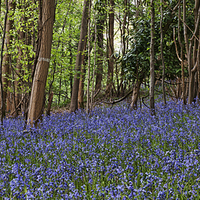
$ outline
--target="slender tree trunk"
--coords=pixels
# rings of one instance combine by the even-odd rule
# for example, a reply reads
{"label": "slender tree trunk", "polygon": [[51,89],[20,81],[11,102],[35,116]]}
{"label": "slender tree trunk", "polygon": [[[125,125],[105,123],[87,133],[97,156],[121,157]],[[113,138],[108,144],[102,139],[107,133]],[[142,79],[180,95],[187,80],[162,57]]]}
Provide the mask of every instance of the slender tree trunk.
{"label": "slender tree trunk", "polygon": [[[185,43],[186,53],[188,57],[188,50],[189,46],[188,41],[187,29],[186,22],[186,0],[183,0],[183,20],[184,24],[183,22],[184,32],[184,37]],[[190,74],[190,70],[189,68],[189,72]]]}
{"label": "slender tree trunk", "polygon": [[[19,55],[18,53],[17,64],[16,69],[15,84],[15,99],[17,106],[20,100],[21,87],[22,77],[21,71],[22,67],[21,60],[23,55],[22,50],[22,49],[19,45],[18,49]],[[19,42],[23,44],[24,44],[25,35],[23,30],[20,30],[18,36],[19,34],[18,38],[19,36]],[[24,18],[20,19],[23,20],[23,19]],[[21,78],[21,82],[20,80]]]}
{"label": "slender tree trunk", "polygon": [[125,54],[126,48],[125,33],[126,29],[127,13],[127,0],[124,0],[124,7],[125,7],[123,20],[122,29],[122,56],[126,55]]}
{"label": "slender tree trunk", "polygon": [[61,69],[60,73],[59,82],[59,87],[58,100],[58,106],[60,104],[61,98],[61,94],[62,80],[62,74],[63,68],[62,70],[62,65],[59,67],[61,67],[60,71]]}
{"label": "slender tree trunk", "polygon": [[[132,97],[131,108],[136,109],[137,109],[137,102],[139,94],[140,86],[143,79],[143,75],[142,74],[138,74],[138,68],[139,70],[138,62],[137,60],[136,67],[136,72],[137,76],[135,85],[133,87],[133,92]],[[136,6],[136,12],[135,16],[136,20],[136,22],[139,16],[139,9],[138,11],[139,7],[140,1],[136,0],[135,2]],[[139,77],[140,75],[140,79]],[[137,29],[136,30],[137,32]]]}
{"label": "slender tree trunk", "polygon": [[166,105],[166,99],[165,88],[164,84],[165,74],[165,65],[164,61],[163,48],[163,30],[162,26],[163,16],[163,0],[161,0],[161,14],[160,25],[161,39],[160,43],[161,51],[162,67],[163,68],[162,75],[162,83],[163,99],[164,105]]}
{"label": "slender tree trunk", "polygon": [[[101,85],[103,72],[103,44],[104,36],[103,34],[104,30],[104,26],[106,15],[104,9],[104,7],[102,11],[101,8],[98,12],[97,27],[97,44],[98,48],[97,57],[97,63],[96,80],[95,91],[99,91],[97,90],[101,89]],[[106,6],[105,5],[102,0],[102,7]]]}
{"label": "slender tree trunk", "polygon": [[71,69],[70,74],[70,79],[69,77],[70,81],[70,97],[72,97],[73,82],[73,75],[72,70],[73,72],[72,65],[73,61],[72,52],[72,42],[71,29],[71,25],[70,23],[69,30],[69,49],[70,63],[70,69],[71,67],[70,71]]}
{"label": "slender tree trunk", "polygon": [[51,105],[53,100],[53,94],[55,93],[52,92],[49,94],[48,103],[46,114],[48,116],[50,116]]}
{"label": "slender tree trunk", "polygon": [[137,108],[137,104],[139,93],[141,82],[139,79],[137,79],[135,84],[133,88],[133,91],[131,104],[131,108],[136,110]]}
{"label": "slender tree trunk", "polygon": [[181,54],[181,67],[182,83],[182,92],[183,104],[186,105],[186,101],[185,86],[185,79],[184,70],[183,51],[183,46],[180,36],[180,27],[181,11],[181,0],[179,0],[179,4],[178,17],[179,15],[178,20],[178,38]]}
{"label": "slender tree trunk", "polygon": [[107,85],[107,89],[106,89],[108,94],[111,96],[112,91],[113,79],[114,60],[114,54],[113,56],[114,52],[114,0],[110,0],[110,4],[109,17],[109,35],[108,52],[109,57],[108,68],[108,76]]}
{"label": "slender tree trunk", "polygon": [[[87,57],[84,53],[82,56],[81,67],[81,71],[79,84],[78,97],[78,109],[82,108],[83,110],[84,108],[84,87],[86,72],[86,63]],[[84,52],[86,49],[87,43],[87,39],[86,37],[84,47]]]}
{"label": "slender tree trunk", "polygon": [[49,86],[48,95],[50,95],[54,81],[55,77],[56,67],[56,63],[55,58],[52,63],[53,63],[53,68],[52,72],[53,70],[52,74],[53,72],[51,80],[49,83]]}
{"label": "slender tree trunk", "polygon": [[[127,33],[128,36],[130,31],[129,30],[130,19],[131,13],[130,15],[130,10],[129,8],[127,14],[127,25],[126,27]],[[126,43],[126,49],[129,49],[129,40],[127,40]],[[127,0],[127,6],[130,8],[130,4],[130,0]],[[125,87],[126,89],[126,84]]]}
{"label": "slender tree trunk", "polygon": [[[199,54],[199,59],[197,59],[197,65],[198,69],[197,67],[198,75],[198,79],[197,77],[198,81],[198,91],[197,92],[198,102],[200,105],[200,56]],[[199,29],[199,50],[200,48],[200,27]],[[199,53],[200,55],[200,52]]]}
{"label": "slender tree trunk", "polygon": [[[84,86],[86,71],[86,63],[87,57],[85,53],[83,53],[82,56],[81,67],[81,71],[79,84],[78,97],[78,109],[82,108],[83,110],[84,108]],[[87,51],[86,50],[87,44],[87,38],[86,36],[84,43],[84,47],[83,52]],[[87,30],[88,32],[88,28],[87,26]]]}
{"label": "slender tree trunk", "polygon": [[[200,106],[200,59],[198,59],[198,90],[197,91],[198,103]],[[200,49],[200,44],[199,47]],[[200,37],[199,38],[200,40]],[[199,55],[199,57],[200,57],[200,56]]]}
{"label": "slender tree trunk", "polygon": [[94,63],[93,67],[92,80],[92,87],[91,102],[91,111],[93,108],[93,104],[94,100],[93,95],[94,97],[94,91],[95,77],[96,62],[96,46],[97,36],[97,32],[96,19],[95,22],[95,34],[94,49]]}
{"label": "slender tree trunk", "polygon": [[83,65],[82,63],[81,70],[81,72],[79,84],[78,99],[78,109],[82,108],[83,110],[84,106],[84,89],[85,75],[86,71],[85,66],[86,65],[85,62],[85,56],[83,56],[82,61]]}
{"label": "slender tree trunk", "polygon": [[78,108],[78,95],[79,83],[81,67],[82,56],[84,49],[84,42],[86,38],[87,32],[87,24],[88,14],[89,4],[89,0],[85,0],[84,2],[83,15],[82,14],[81,30],[80,37],[78,46],[78,50],[76,60],[76,65],[75,69],[76,73],[74,77],[73,89],[72,90],[72,95],[70,107],[70,112],[75,112]]}
{"label": "slender tree trunk", "polygon": [[35,71],[32,88],[28,115],[28,124],[29,122],[32,124],[40,118],[43,112],[44,100],[45,88],[47,77],[50,59],[51,53],[52,38],[53,32],[53,28],[55,12],[55,0],[45,0],[47,1],[43,1],[42,8],[42,25],[43,23],[42,32],[41,45],[39,54],[38,61]]}
{"label": "slender tree trunk", "polygon": [[9,0],[11,1],[8,1],[8,10],[11,11],[12,14],[8,14],[8,19],[6,23],[6,28],[5,43],[4,48],[5,46],[5,52],[6,52],[3,58],[2,69],[2,76],[3,90],[3,108],[2,112],[4,117],[5,117],[6,105],[6,100],[8,96],[7,94],[8,90],[10,74],[10,54],[8,53],[8,49],[9,50],[12,37],[10,35],[10,31],[13,27],[13,20],[11,18],[13,14],[14,13],[12,13],[15,8],[15,2],[13,0]]}
{"label": "slender tree trunk", "polygon": [[191,104],[193,102],[194,96],[194,91],[195,77],[195,72],[191,72],[190,74],[189,81],[189,91],[188,100],[188,104]]}
{"label": "slender tree trunk", "polygon": [[[126,43],[125,36],[126,30],[127,14],[128,10],[127,5],[127,0],[124,0],[124,7],[125,7],[123,20],[122,27],[122,56],[124,56],[126,51]],[[120,84],[121,96],[124,96],[124,88],[125,90],[123,82],[124,76],[124,71],[122,67],[121,69],[121,80]]]}
{"label": "slender tree trunk", "polygon": [[154,78],[155,80],[154,75],[154,28],[155,30],[154,25],[154,17],[155,13],[154,8],[154,0],[151,0],[151,35],[150,52],[150,103],[151,115],[155,115],[155,111],[154,98]]}
{"label": "slender tree trunk", "polygon": [[87,74],[88,72],[87,81],[87,100],[86,109],[86,113],[89,114],[90,106],[90,63],[91,59],[90,54],[91,38],[90,33],[90,21],[91,23],[90,18],[91,4],[89,5],[88,18],[88,69]]}
{"label": "slender tree trunk", "polygon": [[1,89],[0,87],[1,91],[1,112],[2,110],[1,115],[1,122],[3,126],[3,119],[5,115],[5,112],[2,112],[6,109],[4,108],[5,106],[3,100],[4,99],[3,92],[3,88],[2,75],[2,71],[3,57],[3,53],[4,45],[6,34],[6,26],[7,22],[8,8],[8,0],[6,0],[6,10],[4,20],[4,24],[3,35],[2,39],[1,52],[0,70],[0,85]]}
{"label": "slender tree trunk", "polygon": [[[12,111],[12,102],[13,104],[12,99],[12,93],[10,92],[11,86],[11,82],[12,81],[8,80],[7,91],[7,93],[6,98],[7,96],[6,101],[6,112],[9,113]],[[8,76],[10,80],[12,78],[11,71],[11,54],[9,57],[9,67]]]}
{"label": "slender tree trunk", "polygon": [[[199,31],[200,11],[199,1],[196,0],[195,6],[194,10],[196,11],[194,13],[196,14],[195,17],[195,23],[194,21],[195,28],[194,33],[190,41],[187,58],[188,62],[188,70],[190,70],[189,75],[189,92],[188,103],[191,104],[194,100],[195,96],[195,92],[194,88],[195,84],[195,75],[197,71],[198,60],[199,58],[199,53],[200,51],[197,45],[196,46],[195,37],[199,36],[198,35]],[[193,49],[193,61],[192,58],[192,46],[194,40],[194,45],[193,48],[195,48],[195,52]],[[198,14],[197,14],[196,10],[198,10]]]}

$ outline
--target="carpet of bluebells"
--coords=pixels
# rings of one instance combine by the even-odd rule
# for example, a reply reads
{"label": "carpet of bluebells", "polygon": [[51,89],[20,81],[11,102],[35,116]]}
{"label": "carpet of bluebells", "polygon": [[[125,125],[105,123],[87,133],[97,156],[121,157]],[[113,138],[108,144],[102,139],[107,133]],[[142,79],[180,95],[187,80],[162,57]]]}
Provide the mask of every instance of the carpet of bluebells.
{"label": "carpet of bluebells", "polygon": [[27,128],[26,132],[23,131],[24,122],[22,118],[12,119],[6,119],[3,126],[0,129],[0,199],[72,199],[76,200],[93,199],[99,200],[106,199],[124,200],[131,199],[184,199],[200,199],[200,107],[196,105],[187,106],[183,106],[181,102],[169,102],[165,108],[160,102],[156,106],[156,116],[151,116],[149,110],[146,108],[136,110],[131,110],[125,104],[111,108],[97,108],[88,115],[81,111],[72,114],[66,113],[52,115],[51,117],[44,117],[42,122],[38,128]]}

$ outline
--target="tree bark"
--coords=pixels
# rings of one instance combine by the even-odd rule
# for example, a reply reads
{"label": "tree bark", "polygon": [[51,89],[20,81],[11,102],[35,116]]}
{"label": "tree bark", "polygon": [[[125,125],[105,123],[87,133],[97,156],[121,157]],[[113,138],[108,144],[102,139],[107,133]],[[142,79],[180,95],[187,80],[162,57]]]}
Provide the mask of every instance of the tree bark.
{"label": "tree bark", "polygon": [[[197,42],[195,38],[198,36],[199,30],[200,13],[200,9],[199,2],[200,1],[196,0],[195,6],[194,11],[195,9],[194,15],[195,13],[195,23],[194,21],[195,29],[192,38],[191,37],[190,41],[187,58],[188,62],[189,78],[189,92],[188,103],[191,104],[194,100],[195,96],[195,92],[194,88],[195,84],[195,75],[197,71],[198,65],[199,54],[200,50],[199,49],[199,45],[197,45]],[[193,60],[192,57],[192,46],[194,40],[193,51]],[[198,13],[197,11],[198,9]]]}
{"label": "tree bark", "polygon": [[114,61],[114,54],[113,56],[114,52],[114,0],[110,0],[110,4],[109,17],[109,34],[108,51],[109,60],[108,65],[108,75],[107,86],[107,90],[106,88],[107,94],[109,94],[111,97],[111,93],[113,82],[113,77]]}
{"label": "tree bark", "polygon": [[90,63],[91,59],[90,54],[91,38],[90,33],[90,21],[91,3],[89,4],[88,19],[88,69],[87,74],[88,72],[87,81],[87,98],[86,109],[86,113],[89,114],[90,106]]}
{"label": "tree bark", "polygon": [[[83,110],[84,108],[84,86],[86,71],[86,64],[87,56],[86,58],[85,53],[82,54],[81,67],[81,71],[79,84],[78,95],[78,109],[82,108]],[[84,43],[84,47],[83,52],[87,51],[86,50],[87,44],[87,38],[86,36]],[[88,31],[88,26],[87,29],[86,31]]]}
{"label": "tree bark", "polygon": [[[183,20],[184,34],[185,46],[186,52],[187,57],[188,55],[188,47],[189,49],[188,40],[187,30],[186,21],[186,0],[183,0]],[[190,68],[189,70],[189,76],[190,74]]]}
{"label": "tree bark", "polygon": [[151,0],[151,35],[150,52],[150,103],[151,115],[155,115],[155,111],[154,98],[154,78],[155,80],[154,75],[154,29],[155,31],[154,24],[154,17],[155,13],[154,8],[154,0]]}
{"label": "tree bark", "polygon": [[[86,58],[85,54],[83,54],[81,60],[82,58],[81,65],[81,71],[79,84],[78,97],[78,109],[82,108],[83,110],[84,108],[84,84],[85,80],[86,68],[85,70],[86,62]],[[87,43],[87,37],[84,42],[84,49],[83,51],[87,50],[86,49]]]}
{"label": "tree bark", "polygon": [[32,88],[28,115],[28,124],[29,122],[33,125],[34,121],[37,122],[37,121],[41,116],[43,111],[44,101],[45,88],[47,77],[50,59],[51,53],[52,38],[53,32],[53,28],[55,12],[55,0],[45,0],[47,1],[43,1],[42,8],[42,32],[41,45],[38,60],[35,71]]}
{"label": "tree bark", "polygon": [[160,35],[161,39],[160,42],[161,51],[162,67],[163,68],[162,75],[162,83],[163,99],[164,105],[166,105],[166,99],[165,88],[164,84],[165,74],[165,65],[164,61],[163,48],[163,30],[162,26],[163,16],[163,0],[161,0],[161,12],[160,27],[160,33],[161,31]]}
{"label": "tree bark", "polygon": [[180,27],[181,11],[181,1],[179,0],[179,4],[178,15],[179,16],[178,19],[178,38],[181,54],[181,68],[182,84],[182,92],[183,104],[186,105],[186,100],[185,85],[185,77],[184,68],[183,53],[183,45],[181,41],[180,32]]}
{"label": "tree bark", "polygon": [[137,108],[137,102],[139,94],[140,87],[141,83],[141,81],[137,79],[136,83],[133,88],[132,99],[131,104],[131,108],[136,110]]}
{"label": "tree bark", "polygon": [[69,80],[70,78],[70,97],[72,97],[73,83],[73,70],[72,66],[73,62],[72,51],[72,38],[71,27],[71,23],[69,26],[69,41],[68,46],[69,44],[69,50],[70,62],[69,63],[71,67],[70,75]]}
{"label": "tree bark", "polygon": [[50,116],[51,105],[53,100],[53,94],[55,93],[52,92],[49,94],[48,103],[46,114],[48,116]]}
{"label": "tree bark", "polygon": [[[97,65],[96,76],[96,80],[95,91],[99,91],[97,90],[101,89],[102,76],[103,72],[103,41],[104,37],[103,33],[104,29],[104,24],[106,16],[104,9],[104,8],[101,11],[101,8],[98,12],[97,27],[97,44],[98,48],[97,59]],[[105,6],[102,0],[102,7],[103,7]]]}
{"label": "tree bark", "polygon": [[[122,58],[125,54],[126,50],[126,42],[125,37],[126,29],[127,15],[128,11],[127,0],[124,0],[124,5],[125,9],[124,10],[124,14],[122,26],[122,33],[121,38],[122,36],[121,40],[122,38]],[[120,85],[121,95],[124,96],[125,88],[123,83],[124,75],[124,71],[122,67],[121,69],[121,80]],[[137,14],[136,16],[137,19]],[[137,13],[137,11],[135,12]]]}
{"label": "tree bark", "polygon": [[1,54],[0,69],[0,82],[1,98],[1,122],[3,126],[4,111],[3,113],[4,107],[3,98],[4,100],[3,93],[3,88],[2,75],[2,71],[3,57],[3,53],[5,40],[6,32],[6,28],[8,13],[8,0],[6,0],[6,10],[4,20],[4,25],[3,34],[1,48]]}
{"label": "tree bark", "polygon": [[10,32],[13,27],[13,22],[14,22],[11,18],[13,14],[9,14],[10,10],[12,13],[15,8],[15,2],[12,0],[10,0],[8,3],[8,18],[6,24],[6,28],[5,43],[4,47],[6,52],[3,58],[2,69],[2,75],[3,93],[3,108],[2,113],[4,118],[5,117],[6,111],[6,101],[7,97],[10,97],[7,94],[8,90],[10,74],[10,55],[8,52],[12,38],[10,34]]}
{"label": "tree bark", "polygon": [[[197,61],[197,69],[198,75],[197,73],[198,87],[197,93],[198,101],[199,105],[200,103],[200,55],[199,56],[199,57]],[[200,47],[200,27],[199,29],[199,49]],[[200,54],[200,51],[199,53]]]}
{"label": "tree bark", "polygon": [[84,106],[84,100],[83,102],[84,94],[84,89],[85,73],[86,73],[85,66],[85,58],[83,55],[82,61],[83,59],[82,63],[83,63],[81,67],[81,72],[79,84],[78,97],[78,109],[82,108],[83,110]]}
{"label": "tree bark", "polygon": [[95,91],[94,90],[95,77],[96,63],[96,47],[97,35],[97,31],[96,20],[95,23],[95,30],[94,35],[95,33],[94,48],[94,63],[92,75],[92,86],[91,101],[91,111],[93,108],[94,96],[93,98],[94,94]]}
{"label": "tree bark", "polygon": [[[20,97],[21,89],[20,89],[22,82],[21,83],[22,79],[22,76],[21,71],[22,67],[21,60],[23,55],[22,50],[22,48],[20,47],[18,47],[18,52],[19,52],[17,60],[16,72],[15,79],[15,100],[17,105],[18,105],[20,101]],[[20,43],[24,44],[25,35],[23,30],[20,30],[18,35]],[[22,18],[21,20],[23,20]],[[20,80],[21,78],[21,82]]]}
{"label": "tree bark", "polygon": [[78,50],[76,60],[76,65],[75,69],[76,73],[74,77],[74,81],[73,85],[71,101],[70,108],[70,112],[75,112],[78,108],[78,95],[79,83],[81,67],[82,55],[84,51],[84,42],[86,38],[87,32],[87,21],[88,17],[89,1],[91,0],[85,0],[84,3],[83,13],[82,15],[81,30],[80,37],[78,46]]}

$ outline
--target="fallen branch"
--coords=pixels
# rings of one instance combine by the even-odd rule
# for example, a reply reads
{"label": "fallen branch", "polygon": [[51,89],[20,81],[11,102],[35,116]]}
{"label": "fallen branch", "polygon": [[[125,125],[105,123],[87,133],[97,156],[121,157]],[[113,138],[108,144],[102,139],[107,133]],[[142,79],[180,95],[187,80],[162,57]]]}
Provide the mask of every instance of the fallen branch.
{"label": "fallen branch", "polygon": [[143,97],[142,98],[142,103],[149,109],[151,108],[144,102],[145,101],[143,100],[149,96],[149,94]]}
{"label": "fallen branch", "polygon": [[129,92],[123,97],[117,100],[111,101],[113,102],[108,102],[104,101],[101,103],[109,104],[113,104],[111,105],[118,103],[122,101],[130,95],[133,91],[132,89],[130,92]]}

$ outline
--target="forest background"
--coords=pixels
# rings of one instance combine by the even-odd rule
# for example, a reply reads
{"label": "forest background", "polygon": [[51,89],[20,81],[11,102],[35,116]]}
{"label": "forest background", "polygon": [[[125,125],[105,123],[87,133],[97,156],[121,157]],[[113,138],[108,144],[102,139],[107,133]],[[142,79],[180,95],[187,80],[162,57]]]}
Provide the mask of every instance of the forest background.
{"label": "forest background", "polygon": [[[200,89],[200,70],[199,66],[200,44],[200,29],[199,25],[200,11],[200,5],[199,0],[192,1],[186,0],[179,1],[169,0],[119,0],[79,1],[73,0],[61,1],[9,0],[1,2],[0,9],[1,27],[0,31],[1,41],[1,61],[0,65],[1,89],[1,120],[8,114],[12,116],[18,116],[21,112],[29,122],[38,121],[44,112],[45,105],[49,116],[52,101],[54,106],[65,107],[71,104],[68,108],[71,113],[80,108],[86,107],[87,114],[99,101],[112,105],[121,101],[131,94],[131,108],[137,109],[138,98],[148,102],[153,115],[155,114],[154,107],[155,83],[162,85],[163,102],[166,104],[166,95],[177,100],[182,98],[183,104],[190,104],[199,99]],[[143,95],[142,90],[147,91]]]}

